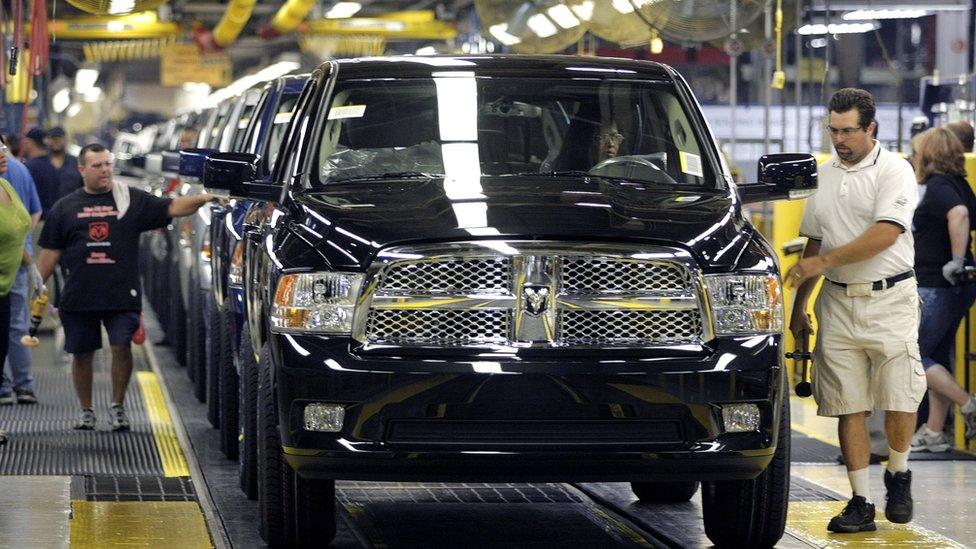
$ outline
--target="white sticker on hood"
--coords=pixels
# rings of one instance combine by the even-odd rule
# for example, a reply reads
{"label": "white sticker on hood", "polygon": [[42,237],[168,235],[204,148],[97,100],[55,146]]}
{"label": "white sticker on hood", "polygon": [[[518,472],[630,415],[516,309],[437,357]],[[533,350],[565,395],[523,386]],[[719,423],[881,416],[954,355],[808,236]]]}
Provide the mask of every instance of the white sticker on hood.
{"label": "white sticker on hood", "polygon": [[359,118],[363,116],[365,111],[366,105],[347,105],[343,106],[333,106],[330,110],[327,117],[329,120],[349,118]]}
{"label": "white sticker on hood", "polygon": [[700,156],[682,151],[679,151],[679,158],[681,171],[690,175],[698,177],[704,177],[701,160]]}

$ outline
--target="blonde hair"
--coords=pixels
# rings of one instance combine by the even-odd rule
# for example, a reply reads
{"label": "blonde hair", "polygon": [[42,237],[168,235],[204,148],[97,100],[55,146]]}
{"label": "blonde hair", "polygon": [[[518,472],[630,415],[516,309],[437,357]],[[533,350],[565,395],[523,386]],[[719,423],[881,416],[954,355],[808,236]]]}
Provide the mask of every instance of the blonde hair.
{"label": "blonde hair", "polygon": [[963,147],[959,140],[951,131],[940,127],[927,130],[916,136],[917,140],[913,147],[914,153],[913,159],[917,181],[922,183],[935,174],[966,176],[964,165]]}

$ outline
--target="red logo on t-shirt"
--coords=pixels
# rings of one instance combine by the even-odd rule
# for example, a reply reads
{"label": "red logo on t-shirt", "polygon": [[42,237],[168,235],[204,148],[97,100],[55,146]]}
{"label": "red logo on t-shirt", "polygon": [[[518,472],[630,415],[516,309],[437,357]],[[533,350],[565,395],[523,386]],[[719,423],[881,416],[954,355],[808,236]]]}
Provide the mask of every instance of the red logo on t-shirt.
{"label": "red logo on t-shirt", "polygon": [[95,241],[102,241],[109,237],[109,224],[106,222],[91,222],[89,225],[89,237]]}

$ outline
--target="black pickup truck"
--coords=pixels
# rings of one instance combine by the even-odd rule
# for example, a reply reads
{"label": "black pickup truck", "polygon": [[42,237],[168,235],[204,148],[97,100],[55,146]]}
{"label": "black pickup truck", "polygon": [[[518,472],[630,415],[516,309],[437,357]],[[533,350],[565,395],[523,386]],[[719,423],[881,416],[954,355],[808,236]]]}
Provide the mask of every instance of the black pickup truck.
{"label": "black pickup truck", "polygon": [[334,536],[335,479],[442,481],[629,481],[640,501],[683,501],[701,488],[706,533],[717,545],[771,547],[783,534],[788,500],[790,426],[783,360],[783,295],[775,253],[742,213],[743,202],[805,197],[816,189],[816,163],[809,154],[774,154],[759,159],[759,182],[736,187],[685,80],[669,67],[655,63],[581,57],[501,56],[371,58],[330,62],[318,67],[303,91],[277,163],[274,186],[255,182],[255,155],[219,153],[206,160],[205,184],[262,203],[250,220],[259,226],[245,257],[245,307],[252,345],[261,353],[258,394],[259,493],[263,536],[272,545],[322,545]]}

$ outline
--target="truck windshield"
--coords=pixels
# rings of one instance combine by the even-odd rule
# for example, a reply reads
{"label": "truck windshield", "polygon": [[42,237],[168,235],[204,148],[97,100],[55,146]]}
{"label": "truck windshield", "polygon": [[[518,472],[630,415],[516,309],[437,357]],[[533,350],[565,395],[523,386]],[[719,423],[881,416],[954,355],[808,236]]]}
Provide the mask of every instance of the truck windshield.
{"label": "truck windshield", "polygon": [[339,83],[333,94],[318,152],[317,184],[356,180],[371,181],[401,177],[430,177],[463,178],[486,176],[526,176],[593,175],[672,185],[714,187],[715,171],[683,103],[670,82],[602,79],[482,78],[470,73],[444,73],[443,77],[424,79],[353,80]]}

